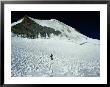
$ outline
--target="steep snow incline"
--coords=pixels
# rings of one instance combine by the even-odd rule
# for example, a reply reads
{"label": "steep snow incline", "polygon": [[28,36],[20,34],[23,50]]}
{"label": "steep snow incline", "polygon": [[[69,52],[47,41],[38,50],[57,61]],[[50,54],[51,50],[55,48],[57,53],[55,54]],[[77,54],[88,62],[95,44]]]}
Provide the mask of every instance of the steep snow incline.
{"label": "steep snow incline", "polygon": [[22,19],[18,20],[18,21],[11,24],[11,26],[13,26],[22,22],[24,20]]}
{"label": "steep snow incline", "polygon": [[[94,40],[80,33],[73,28],[67,25],[62,22],[59,21],[55,19],[46,20],[42,20],[36,19],[29,17],[29,18],[37,23],[42,26],[46,26],[52,28],[61,32],[60,38],[65,38],[74,42],[75,43],[81,44],[82,43],[89,42],[93,41],[92,42],[96,41],[94,42],[97,43],[97,41],[99,45],[99,40],[96,40],[92,41]],[[19,21],[12,23],[11,27],[12,26],[13,26],[17,24],[22,22],[24,18],[20,19]]]}
{"label": "steep snow incline", "polygon": [[[86,76],[84,77],[91,76],[100,76],[100,46],[96,44],[90,43],[88,43],[81,45],[74,43],[73,42],[66,39],[59,38],[43,39],[31,39],[16,37],[16,36],[11,38],[13,39],[11,40],[12,44],[11,45],[12,49],[11,58],[12,58],[11,63],[11,75],[14,77],[22,76],[25,77],[30,76],[35,77],[33,76],[40,77],[44,76],[47,77],[60,77],[77,76],[75,77]],[[51,60],[50,55],[53,54],[53,60]]]}
{"label": "steep snow incline", "polygon": [[79,42],[85,42],[86,40],[87,38],[88,40],[88,37],[82,34],[75,30],[75,28],[73,28],[65,24],[64,23],[57,20],[56,19],[44,20],[35,19],[30,17],[30,19],[34,20],[35,22],[43,26],[45,26],[53,28],[56,30],[58,30],[62,32],[62,35],[60,36],[66,37],[68,39],[72,39],[73,41],[78,43]]}

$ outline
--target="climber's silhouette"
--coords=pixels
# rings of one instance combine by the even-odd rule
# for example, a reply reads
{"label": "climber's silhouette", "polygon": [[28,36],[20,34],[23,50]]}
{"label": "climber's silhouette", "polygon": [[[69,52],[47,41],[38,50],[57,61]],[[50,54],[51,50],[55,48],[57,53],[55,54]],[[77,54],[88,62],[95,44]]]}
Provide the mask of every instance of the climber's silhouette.
{"label": "climber's silhouette", "polygon": [[53,54],[50,55],[51,59],[52,61],[53,59]]}

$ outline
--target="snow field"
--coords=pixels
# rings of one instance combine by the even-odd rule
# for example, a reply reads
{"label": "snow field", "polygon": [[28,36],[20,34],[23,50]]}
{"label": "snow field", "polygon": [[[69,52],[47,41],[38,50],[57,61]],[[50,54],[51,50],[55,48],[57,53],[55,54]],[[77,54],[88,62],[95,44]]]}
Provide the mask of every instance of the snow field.
{"label": "snow field", "polygon": [[[35,39],[31,39],[16,37],[12,37],[12,41],[11,64],[11,73],[12,77],[51,77],[88,77],[92,76],[92,77],[96,76],[100,76],[100,48],[98,44],[92,43],[91,39],[89,42],[82,45],[75,43],[66,39],[50,38],[52,39],[39,39],[41,38]],[[53,59],[52,61],[50,57],[51,53],[53,54]]]}

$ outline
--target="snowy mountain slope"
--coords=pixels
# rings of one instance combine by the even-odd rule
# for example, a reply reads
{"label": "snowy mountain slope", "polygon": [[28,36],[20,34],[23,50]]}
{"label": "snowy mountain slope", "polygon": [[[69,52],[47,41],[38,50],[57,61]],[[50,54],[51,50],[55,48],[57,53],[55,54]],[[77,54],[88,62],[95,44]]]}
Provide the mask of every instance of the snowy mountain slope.
{"label": "snowy mountain slope", "polygon": [[[27,17],[29,18],[39,24],[39,25],[49,27],[55,29],[57,32],[57,30],[61,32],[61,35],[59,35],[63,38],[66,38],[74,42],[75,43],[79,43],[79,44],[87,42],[99,44],[100,43],[99,40],[95,39],[97,40],[94,39],[93,41],[93,39],[86,36],[80,33],[73,28],[67,25],[62,22],[59,21],[55,19],[45,20],[33,19],[35,18]],[[25,19],[23,17],[22,19],[16,22],[12,23],[11,27],[12,26],[13,26],[20,23]]]}
{"label": "snowy mountain slope", "polygon": [[62,36],[64,36],[68,38],[68,39],[73,41],[74,42],[81,43],[88,42],[92,43],[91,42],[96,44],[100,44],[100,41],[99,40],[90,38],[82,34],[77,31],[76,30],[76,29],[71,27],[67,25],[62,22],[59,21],[55,19],[45,20],[36,19],[29,17],[29,18],[33,20],[37,23],[43,26],[45,26],[53,28],[56,30],[58,30],[62,32]]}
{"label": "snowy mountain slope", "polygon": [[11,27],[22,22],[24,20],[22,19],[18,20],[18,21],[11,24]]}
{"label": "snowy mountain slope", "polygon": [[[84,76],[99,76],[100,74],[100,65],[99,60],[100,62],[100,56],[99,45],[90,44],[88,43],[84,45],[79,45],[72,42],[69,42],[65,39],[61,39],[63,40],[56,38],[58,39],[30,39],[18,37],[12,37],[12,65],[11,71],[12,69],[12,76],[16,77],[17,76],[37,76],[39,77],[44,76],[48,77],[55,76],[53,77],[72,76],[79,76],[77,77]],[[51,52],[53,55],[53,60],[51,60],[50,56]]]}
{"label": "snowy mountain slope", "polygon": [[12,33],[16,34],[18,36],[24,37],[25,39],[25,37],[33,39],[38,38],[39,33],[42,38],[50,37],[52,33],[53,34],[57,36],[60,34],[61,34],[61,32],[52,28],[40,25],[31,19],[27,16],[24,16],[23,19],[23,21],[11,27],[11,29]]}
{"label": "snowy mountain slope", "polygon": [[[61,31],[61,36],[54,36],[48,39],[39,37],[40,38],[33,39],[25,38],[16,36],[16,34],[12,33],[11,42],[11,76],[14,77],[26,77],[30,76],[35,77],[73,77],[99,77],[100,75],[100,41],[95,39],[90,38],[81,34],[78,32],[73,28],[59,21],[54,19],[48,20],[42,20],[34,19],[29,17],[29,18],[37,23],[42,26],[46,26],[56,30]],[[14,26],[22,22],[23,20],[22,18],[21,20],[12,24],[12,26]],[[53,60],[51,60],[51,56],[50,58],[51,53],[53,56]]]}
{"label": "snowy mountain slope", "polygon": [[53,28],[56,30],[58,30],[62,32],[62,36],[64,36],[68,38],[69,39],[73,39],[73,40],[78,42],[80,39],[80,43],[82,40],[82,42],[86,40],[88,37],[80,33],[73,28],[65,24],[64,23],[57,20],[56,19],[44,20],[35,19],[30,17],[30,19],[34,20],[35,22],[43,26],[45,26]]}

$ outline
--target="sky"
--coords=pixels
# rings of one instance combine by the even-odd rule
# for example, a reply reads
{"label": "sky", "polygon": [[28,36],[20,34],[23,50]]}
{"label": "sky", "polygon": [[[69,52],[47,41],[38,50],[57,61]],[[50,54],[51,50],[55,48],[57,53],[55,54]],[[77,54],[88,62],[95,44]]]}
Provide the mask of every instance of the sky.
{"label": "sky", "polygon": [[91,38],[98,39],[100,39],[100,11],[12,11],[11,14],[11,23],[15,22],[19,20],[24,16],[27,15],[33,18],[38,19],[43,19],[45,20],[48,19],[46,20],[51,19],[56,19],[74,28],[81,33]]}

